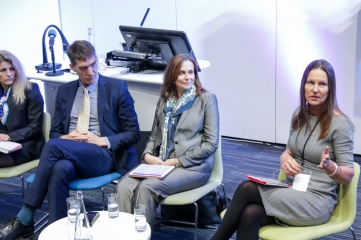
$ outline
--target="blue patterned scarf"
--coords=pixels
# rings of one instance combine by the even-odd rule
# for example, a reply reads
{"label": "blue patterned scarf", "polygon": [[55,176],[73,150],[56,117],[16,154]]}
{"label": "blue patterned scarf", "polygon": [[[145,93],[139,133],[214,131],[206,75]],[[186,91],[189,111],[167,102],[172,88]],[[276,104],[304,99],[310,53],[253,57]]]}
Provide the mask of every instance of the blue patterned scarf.
{"label": "blue patterned scarf", "polygon": [[182,113],[192,107],[195,99],[196,93],[196,88],[193,84],[186,92],[184,92],[180,99],[177,102],[177,98],[174,96],[168,98],[166,106],[163,110],[164,114],[165,114],[163,131],[162,134],[162,143],[160,149],[159,157],[164,161],[168,159],[169,155],[174,149],[174,133],[179,119]]}
{"label": "blue patterned scarf", "polygon": [[9,109],[7,102],[8,97],[11,90],[11,85],[9,88],[3,95],[0,99],[0,117],[2,125],[5,125],[7,121],[8,117]]}

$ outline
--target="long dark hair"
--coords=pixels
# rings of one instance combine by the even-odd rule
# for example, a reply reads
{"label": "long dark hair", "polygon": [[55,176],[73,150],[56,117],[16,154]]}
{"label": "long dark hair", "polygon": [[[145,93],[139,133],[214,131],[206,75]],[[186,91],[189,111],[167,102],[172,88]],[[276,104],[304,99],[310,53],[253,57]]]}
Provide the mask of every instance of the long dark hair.
{"label": "long dark hair", "polygon": [[325,138],[329,134],[332,118],[335,111],[347,117],[340,109],[337,102],[336,95],[336,79],[333,67],[331,65],[329,62],[323,59],[319,59],[311,62],[306,68],[303,74],[301,83],[300,88],[300,106],[298,114],[293,118],[292,123],[293,131],[303,127],[305,125],[310,129],[310,122],[309,124],[310,115],[308,109],[308,103],[305,97],[305,84],[306,86],[308,76],[311,70],[317,69],[321,69],[327,74],[328,82],[328,88],[329,88],[327,96],[325,100],[320,107],[317,116],[319,120],[320,126],[320,134],[318,138],[319,140]]}
{"label": "long dark hair", "polygon": [[179,54],[172,57],[165,70],[164,75],[162,88],[161,92],[161,96],[164,98],[168,98],[171,96],[177,96],[177,91],[176,86],[174,83],[177,79],[180,73],[181,65],[182,67],[183,62],[187,61],[187,60],[192,62],[194,67],[194,73],[195,75],[194,84],[196,88],[196,95],[198,96],[206,89],[203,89],[200,81],[198,71],[198,67],[197,63],[193,58],[186,54]]}

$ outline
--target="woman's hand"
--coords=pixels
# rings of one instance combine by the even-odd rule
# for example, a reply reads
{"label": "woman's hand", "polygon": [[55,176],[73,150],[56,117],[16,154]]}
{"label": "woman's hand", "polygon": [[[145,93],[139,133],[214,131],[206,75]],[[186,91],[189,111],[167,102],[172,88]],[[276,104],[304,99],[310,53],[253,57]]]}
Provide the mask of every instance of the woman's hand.
{"label": "woman's hand", "polygon": [[0,134],[0,141],[10,141],[11,140],[9,136],[10,135],[4,134]]}
{"label": "woman's hand", "polygon": [[285,174],[289,176],[294,176],[301,172],[301,167],[296,161],[293,157],[293,156],[289,148],[287,147],[286,149],[280,157],[280,162],[281,168]]}
{"label": "woman's hand", "polygon": [[182,168],[182,165],[180,161],[176,158],[171,158],[173,159],[168,159],[162,163],[164,164],[162,165],[172,166],[176,166],[176,163],[178,163],[180,168],[181,166]]}
{"label": "woman's hand", "polygon": [[335,181],[339,183],[347,185],[351,182],[354,175],[354,169],[346,166],[338,166],[336,162],[337,161],[334,161],[330,160],[329,152],[329,148],[330,147],[326,146],[321,156],[321,161],[317,168],[322,169],[324,170],[327,175]]}
{"label": "woman's hand", "polygon": [[165,163],[158,157],[156,157],[148,153],[146,155],[145,153],[144,160],[147,164],[156,165],[162,165]]}
{"label": "woman's hand", "polygon": [[330,159],[329,152],[329,148],[327,145],[324,149],[324,150],[321,156],[321,160],[320,164],[317,167],[317,168],[322,169],[326,171],[326,170],[331,169],[329,168],[333,166],[330,166],[332,162]]}

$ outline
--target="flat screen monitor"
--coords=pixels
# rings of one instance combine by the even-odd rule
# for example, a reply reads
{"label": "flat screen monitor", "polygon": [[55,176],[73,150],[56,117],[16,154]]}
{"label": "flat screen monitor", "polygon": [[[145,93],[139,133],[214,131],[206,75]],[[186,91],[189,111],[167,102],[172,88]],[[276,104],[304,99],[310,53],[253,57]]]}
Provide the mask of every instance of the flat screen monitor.
{"label": "flat screen monitor", "polygon": [[[122,35],[130,52],[131,51],[142,53],[146,53],[148,57],[150,67],[159,68],[164,69],[172,57],[177,54],[188,54],[194,58],[197,62],[197,60],[194,53],[187,36],[184,31],[168,30],[148,28],[128,26],[121,25],[119,28]],[[198,70],[200,70],[198,62]]]}

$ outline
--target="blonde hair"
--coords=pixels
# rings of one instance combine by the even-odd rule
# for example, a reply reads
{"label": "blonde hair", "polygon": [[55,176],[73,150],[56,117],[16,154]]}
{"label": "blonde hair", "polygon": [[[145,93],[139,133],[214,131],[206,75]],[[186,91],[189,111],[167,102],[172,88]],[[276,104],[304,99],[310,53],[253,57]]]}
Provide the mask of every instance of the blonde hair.
{"label": "blonde hair", "polygon": [[12,93],[14,97],[15,103],[18,104],[24,103],[25,99],[25,90],[30,89],[31,89],[31,82],[29,82],[25,74],[25,72],[23,66],[17,57],[8,51],[4,50],[0,50],[0,63],[4,62],[4,61],[12,65],[12,66],[15,70],[16,75],[14,83],[12,85]]}

